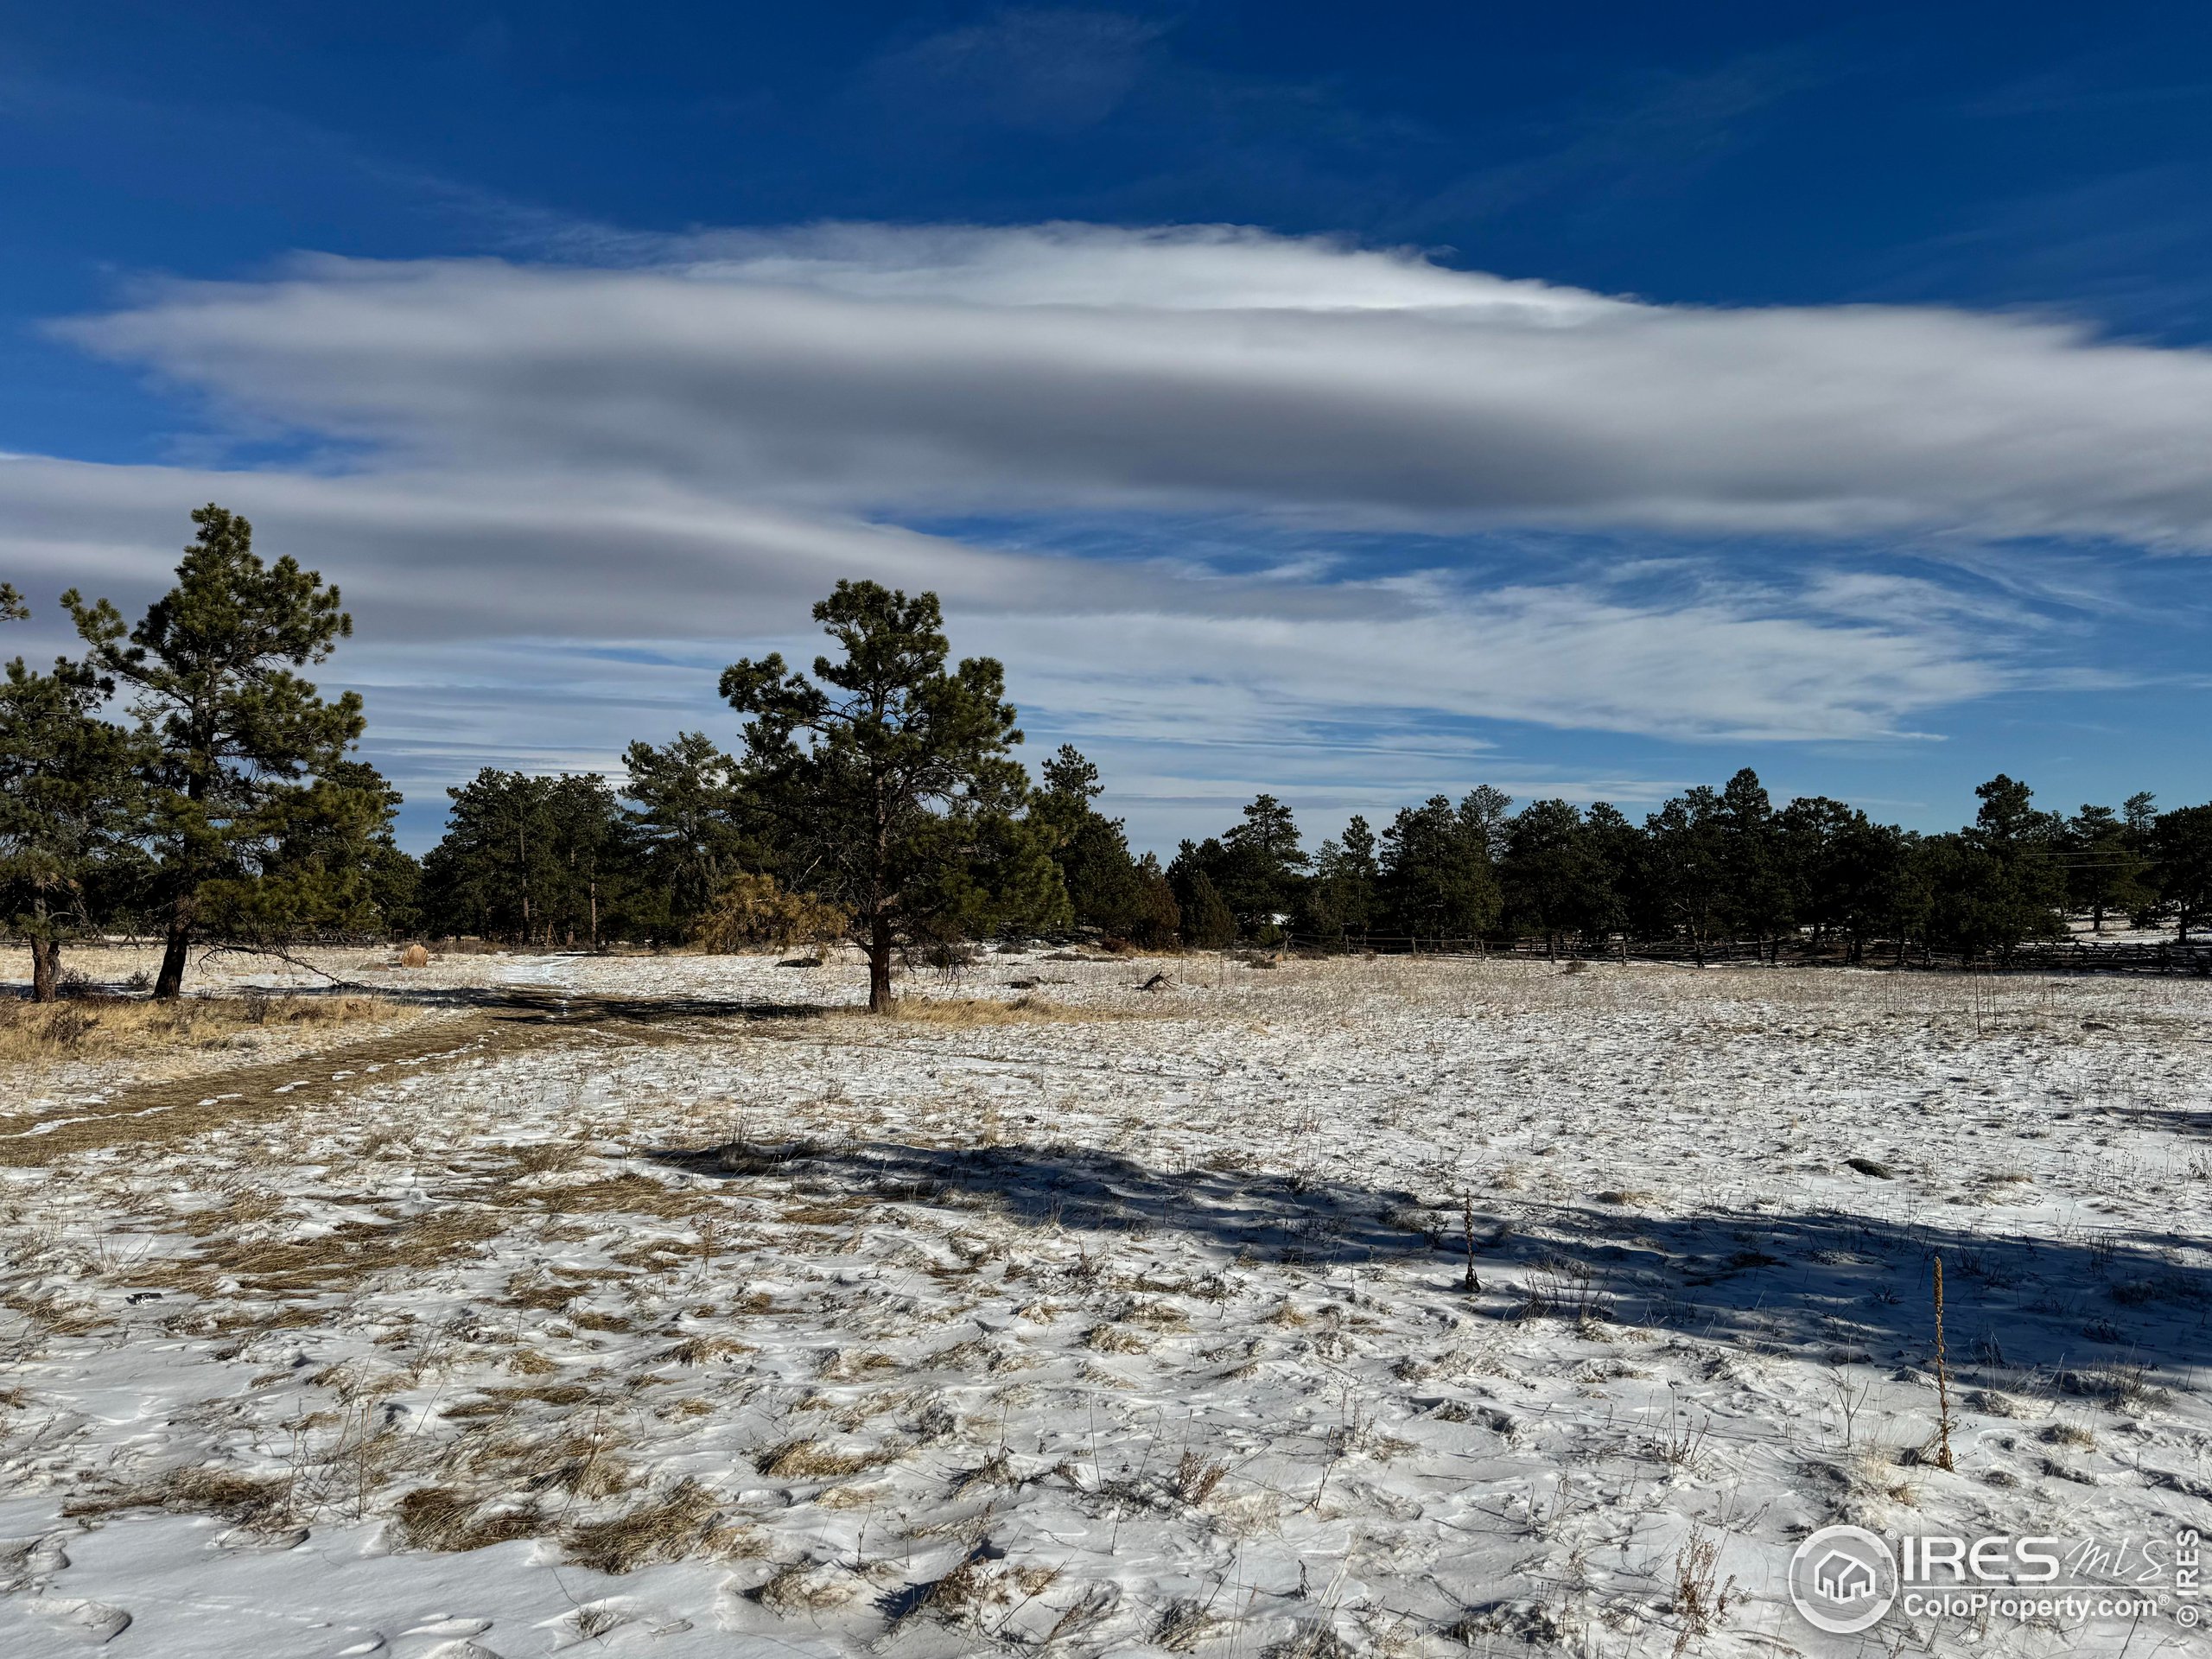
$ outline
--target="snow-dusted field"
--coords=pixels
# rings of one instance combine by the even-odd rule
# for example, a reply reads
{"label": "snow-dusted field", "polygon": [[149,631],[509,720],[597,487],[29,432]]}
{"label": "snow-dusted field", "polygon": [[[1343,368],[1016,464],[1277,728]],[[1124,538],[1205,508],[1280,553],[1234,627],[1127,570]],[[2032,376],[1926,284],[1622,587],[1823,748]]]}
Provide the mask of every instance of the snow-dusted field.
{"label": "snow-dusted field", "polygon": [[[296,1046],[170,1064],[17,1071],[0,1079],[0,1653],[249,1659],[322,1656],[1138,1654],[2202,1653],[2176,1618],[1888,1619],[1866,1637],[1821,1637],[1789,1606],[1781,1578],[1797,1541],[1820,1525],[2158,1543],[2212,1522],[2212,986],[2181,982],[1429,962],[1065,961],[1031,953],[909,994],[1015,1001],[1007,1022],[873,1020],[846,1012],[863,975],[747,958],[454,957],[410,976],[349,956],[339,970],[393,988],[404,1017]],[[1936,1467],[1931,1255],[1944,1258],[1956,1471]],[[2133,1583],[2144,1557],[2071,1563],[2069,1574]]]}

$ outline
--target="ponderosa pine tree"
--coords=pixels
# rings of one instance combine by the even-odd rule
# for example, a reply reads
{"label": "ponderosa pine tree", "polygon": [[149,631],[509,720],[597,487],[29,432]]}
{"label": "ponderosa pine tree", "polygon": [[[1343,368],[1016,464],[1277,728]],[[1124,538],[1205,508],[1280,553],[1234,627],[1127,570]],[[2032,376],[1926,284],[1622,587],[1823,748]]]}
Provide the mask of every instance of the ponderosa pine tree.
{"label": "ponderosa pine tree", "polygon": [[1402,809],[1380,836],[1379,893],[1389,928],[1414,939],[1464,939],[1484,933],[1498,920],[1501,897],[1488,850],[1491,830],[1478,813],[1455,808],[1448,798],[1438,794],[1419,807]]}
{"label": "ponderosa pine tree", "polygon": [[1515,798],[1491,785],[1478,785],[1461,798],[1456,810],[1472,843],[1478,845],[1493,870],[1503,858]]}
{"label": "ponderosa pine tree", "polygon": [[1917,859],[1929,893],[1929,931],[1931,942],[1974,956],[2009,961],[2022,941],[2063,932],[2066,882],[2064,871],[2056,855],[2064,830],[2059,817],[2032,808],[2030,786],[2001,773],[1975,790],[1980,804],[1975,823],[1954,835],[1930,837],[1920,845]]}
{"label": "ponderosa pine tree", "polygon": [[1066,903],[1056,866],[1017,816],[1029,794],[1027,776],[1009,752],[1022,738],[995,659],[965,658],[952,671],[937,595],[908,596],[871,582],[842,582],[812,614],[844,652],[842,660],[817,657],[811,681],[774,655],[734,664],[721,675],[721,692],[746,722],[746,779],[782,828],[795,883],[849,910],[869,964],[871,1012],[892,1007],[891,960],[899,940],[934,938],[950,922],[969,929],[1065,917]]}
{"label": "ponderosa pine tree", "polygon": [[2121,809],[2126,847],[2145,862],[2139,879],[2144,894],[2130,912],[2131,925],[2138,926],[2155,925],[2163,908],[2154,846],[2158,814],[2154,792],[2139,791],[2125,798]]}
{"label": "ponderosa pine tree", "polygon": [[1605,862],[1590,839],[1580,813],[1569,801],[1553,799],[1533,802],[1505,825],[1499,875],[1507,919],[1516,926],[1532,927],[1546,938],[1548,953],[1554,955],[1561,934],[1599,932],[1609,925],[1616,903]]}
{"label": "ponderosa pine tree", "polygon": [[455,934],[529,939],[547,912],[547,896],[557,858],[543,781],[522,773],[486,767],[467,784],[447,789],[450,803],[445,832],[423,861],[423,899],[434,929]]}
{"label": "ponderosa pine tree", "polygon": [[1290,807],[1270,794],[1262,793],[1243,809],[1242,820],[1219,837],[1220,855],[1206,871],[1244,935],[1272,940],[1281,931],[1277,918],[1294,914],[1309,865]]}
{"label": "ponderosa pine tree", "polygon": [[288,792],[273,801],[266,819],[271,843],[251,880],[232,885],[218,912],[225,938],[246,948],[282,948],[306,918],[321,928],[388,934],[413,927],[419,868],[396,843],[391,828],[402,798],[371,763],[349,759],[334,763],[304,788]]}
{"label": "ponderosa pine tree", "polygon": [[1380,874],[1376,838],[1363,816],[1353,815],[1341,838],[1325,839],[1314,857],[1313,879],[1306,884],[1300,921],[1300,930],[1338,949],[1364,938],[1373,924]]}
{"label": "ponderosa pine tree", "polygon": [[1644,830],[1644,861],[1649,897],[1653,911],[1687,938],[1700,965],[1705,964],[1709,941],[1727,919],[1729,861],[1723,832],[1720,794],[1708,786],[1698,785],[1668,801],[1647,817]]}
{"label": "ponderosa pine tree", "polygon": [[2187,943],[2190,931],[2212,913],[2212,804],[2180,809],[2158,815],[2152,842],[2157,856],[2160,892],[2173,917],[2179,942]]}
{"label": "ponderosa pine tree", "polygon": [[1041,783],[1029,804],[1028,819],[1059,868],[1075,924],[1124,938],[1135,934],[1145,909],[1140,870],[1128,849],[1123,822],[1099,814],[1093,804],[1103,790],[1097,768],[1071,745],[1063,745],[1041,767]]}
{"label": "ponderosa pine tree", "polygon": [[727,881],[748,866],[758,871],[763,855],[747,832],[745,803],[735,760],[702,733],[683,733],[663,748],[639,741],[629,745],[624,758],[627,776],[620,793],[632,804],[624,811],[645,885],[666,910],[660,925],[680,935],[705,911]]}
{"label": "ponderosa pine tree", "polygon": [[596,946],[603,938],[618,937],[631,925],[634,883],[627,827],[605,779],[597,774],[533,776],[486,768],[467,785],[448,790],[453,803],[445,835],[423,861],[423,906],[435,925],[447,931],[514,938],[527,944]]}
{"label": "ponderosa pine tree", "polygon": [[1792,884],[1771,799],[1753,770],[1738,769],[1720,791],[1715,821],[1727,895],[1722,910],[1727,926],[1739,938],[1748,934],[1777,960],[1780,936],[1795,930]]}
{"label": "ponderosa pine tree", "polygon": [[365,810],[367,830],[365,844],[357,844],[350,853],[359,861],[378,931],[389,937],[406,937],[419,931],[423,919],[420,906],[421,867],[419,861],[399,847],[393,829],[404,798],[372,764],[353,759],[337,765],[326,781],[356,794]]}
{"label": "ponderosa pine tree", "polygon": [[[19,656],[9,662],[0,689],[0,893],[4,893],[12,931],[28,940],[33,958],[33,1001],[49,1003],[57,996],[60,943],[73,931],[91,923],[87,893],[98,868],[123,847],[137,827],[139,747],[130,733],[99,716],[114,686],[87,663],[57,658],[51,672],[34,672]],[[13,588],[0,588],[0,614],[20,620],[28,612]]]}
{"label": "ponderosa pine tree", "polygon": [[2147,849],[2139,847],[2126,819],[2109,807],[2086,803],[2065,827],[2063,847],[2069,903],[2090,916],[2093,933],[2102,934],[2108,912],[2131,916],[2155,902],[2156,892],[2148,880],[2152,862]]}
{"label": "ponderosa pine tree", "polygon": [[1638,828],[1611,802],[1594,801],[1584,814],[1583,842],[1602,872],[1611,898],[1600,928],[1607,932],[1618,927],[1630,933],[1656,931],[1644,838]]}
{"label": "ponderosa pine tree", "polygon": [[1179,905],[1182,940],[1190,949],[1222,950],[1235,943],[1238,933],[1237,920],[1204,868],[1192,870]]}
{"label": "ponderosa pine tree", "polygon": [[365,723],[357,693],[327,702],[296,670],[322,662],[352,628],[337,589],[286,556],[268,565],[252,550],[250,523],[212,503],[190,515],[198,532],[176,569],[177,583],[130,632],[106,600],[87,607],[73,593],[64,596],[98,671],[127,688],[153,758],[147,776],[165,938],[156,997],[179,995],[194,937],[242,925],[257,933],[276,919],[289,926],[315,925],[358,912],[362,893],[354,872],[294,881],[281,893],[286,913],[276,918],[267,907],[276,893],[258,886],[266,864],[284,836],[301,835],[306,815],[352,809],[337,790],[315,788],[343,760]]}
{"label": "ponderosa pine tree", "polygon": [[1148,850],[1136,861],[1137,908],[1130,935],[1135,943],[1147,949],[1164,949],[1174,945],[1179,938],[1183,918],[1173,889],[1154,854]]}

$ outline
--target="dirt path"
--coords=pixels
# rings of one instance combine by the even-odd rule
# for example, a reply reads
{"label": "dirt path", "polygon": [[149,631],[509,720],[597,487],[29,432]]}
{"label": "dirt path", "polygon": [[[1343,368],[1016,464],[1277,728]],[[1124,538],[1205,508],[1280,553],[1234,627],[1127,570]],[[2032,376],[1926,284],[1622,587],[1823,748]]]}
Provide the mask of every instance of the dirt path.
{"label": "dirt path", "polygon": [[413,1073],[550,1046],[611,1039],[632,1044],[708,1040],[723,1021],[788,1021],[830,1012],[808,1007],[571,997],[524,991],[493,1005],[313,1052],[125,1087],[95,1105],[65,1104],[27,1128],[0,1135],[0,1166],[40,1166],[76,1153],[120,1144],[175,1141],[220,1126],[289,1112],[308,1102],[323,1102],[395,1071]]}

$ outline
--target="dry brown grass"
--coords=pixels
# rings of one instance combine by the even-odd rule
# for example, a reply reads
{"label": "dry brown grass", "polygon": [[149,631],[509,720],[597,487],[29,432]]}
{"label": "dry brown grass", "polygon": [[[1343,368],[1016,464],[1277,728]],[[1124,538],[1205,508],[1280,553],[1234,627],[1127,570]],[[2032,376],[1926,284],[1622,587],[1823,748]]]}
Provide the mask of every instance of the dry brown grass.
{"label": "dry brown grass", "polygon": [[627,1211],[679,1219],[721,1207],[719,1198],[678,1188],[644,1174],[627,1173],[601,1179],[569,1185],[527,1190],[501,1196],[508,1202],[520,1201],[568,1213]]}
{"label": "dry brown grass", "polygon": [[784,1617],[830,1611],[851,1600],[858,1592],[850,1573],[834,1563],[798,1562],[780,1567],[766,1581],[747,1593],[751,1600]]}
{"label": "dry brown grass", "polygon": [[578,1565],[612,1574],[623,1574],[644,1566],[681,1560],[694,1554],[733,1553],[744,1546],[741,1529],[718,1525],[718,1503],[713,1493],[688,1478],[658,1497],[648,1498],[614,1517],[571,1527],[564,1538],[569,1559]]}
{"label": "dry brown grass", "polygon": [[229,1048],[246,1032],[271,1028],[332,1028],[393,1017],[398,1009],[383,999],[359,995],[270,996],[183,997],[169,1002],[125,997],[83,997],[41,1006],[18,1000],[0,1001],[0,1064],[164,1052]]}
{"label": "dry brown grass", "polygon": [[486,1509],[486,1500],[449,1488],[418,1488],[400,1499],[392,1519],[396,1539],[403,1547],[443,1552],[467,1552],[506,1541],[541,1535],[550,1529],[543,1515],[532,1505],[517,1509]]}
{"label": "dry brown grass", "polygon": [[443,1414],[449,1418],[473,1418],[505,1415],[520,1408],[538,1404],[566,1408],[582,1404],[594,1397],[592,1389],[578,1382],[548,1382],[520,1386],[491,1387],[480,1390],[479,1397],[445,1407]]}
{"label": "dry brown grass", "polygon": [[504,1225],[497,1217],[478,1211],[454,1207],[392,1223],[346,1222],[327,1233],[296,1239],[244,1239],[234,1236],[213,1237],[193,1256],[155,1262],[131,1274],[130,1282],[210,1294],[226,1278],[262,1294],[312,1293],[353,1284],[370,1274],[389,1269],[420,1270],[434,1267],[499,1235]]}
{"label": "dry brown grass", "polygon": [[756,1452],[753,1459],[759,1471],[772,1478],[800,1480],[838,1478],[883,1465],[891,1459],[882,1452],[842,1452],[813,1439],[787,1440]]}
{"label": "dry brown grass", "polygon": [[1011,1025],[1120,1020],[1141,1017],[1141,1011],[1104,1007],[1075,1006],[1025,995],[1010,1000],[903,997],[893,1003],[890,1017],[902,1023],[956,1028]]}
{"label": "dry brown grass", "polygon": [[660,1354],[660,1359],[690,1366],[707,1363],[717,1358],[757,1351],[756,1346],[727,1335],[694,1335],[680,1341]]}
{"label": "dry brown grass", "polygon": [[93,1518],[128,1510],[158,1508],[178,1513],[213,1514],[245,1526],[275,1526],[288,1517],[292,1502],[292,1483],[284,1478],[250,1476],[238,1471],[201,1466],[174,1470],[146,1484],[111,1492],[80,1494],[64,1503],[61,1514],[69,1518]]}

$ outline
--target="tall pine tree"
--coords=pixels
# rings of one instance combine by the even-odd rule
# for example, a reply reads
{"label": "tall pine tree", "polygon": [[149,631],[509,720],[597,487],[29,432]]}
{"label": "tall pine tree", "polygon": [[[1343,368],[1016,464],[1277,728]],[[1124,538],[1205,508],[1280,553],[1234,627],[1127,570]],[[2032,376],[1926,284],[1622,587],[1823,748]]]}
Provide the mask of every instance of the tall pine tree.
{"label": "tall pine tree", "polygon": [[358,804],[326,784],[364,728],[359,697],[352,691],[330,702],[295,671],[321,663],[352,628],[337,589],[286,556],[268,565],[253,550],[250,522],[212,503],[190,514],[198,532],[176,569],[177,582],[128,633],[112,605],[64,595],[98,671],[126,687],[153,756],[148,776],[165,940],[156,997],[178,996],[195,935],[266,942],[270,931],[360,918],[366,887],[359,868],[325,869],[299,877],[277,893],[262,880],[283,841],[306,834],[305,819],[325,812],[358,818]]}
{"label": "tall pine tree", "polygon": [[721,695],[744,716],[747,780],[781,823],[796,882],[849,911],[868,962],[870,1011],[891,1009],[893,954],[899,945],[1014,923],[1040,924],[1066,917],[1065,894],[1050,855],[1017,816],[1029,794],[1027,776],[1009,752],[1022,738],[995,659],[964,658],[951,671],[938,596],[926,592],[912,599],[870,582],[842,582],[812,612],[843,654],[816,658],[811,681],[775,656],[735,663],[721,677]]}

